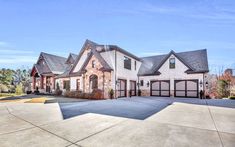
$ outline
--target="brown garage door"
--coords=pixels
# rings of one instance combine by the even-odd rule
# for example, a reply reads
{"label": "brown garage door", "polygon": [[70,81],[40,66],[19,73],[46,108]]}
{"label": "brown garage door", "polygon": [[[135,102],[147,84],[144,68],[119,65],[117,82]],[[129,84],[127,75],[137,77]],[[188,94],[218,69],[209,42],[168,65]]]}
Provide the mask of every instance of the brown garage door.
{"label": "brown garage door", "polygon": [[175,80],[175,90],[174,94],[175,92],[175,97],[187,97],[198,98],[198,80]]}
{"label": "brown garage door", "polygon": [[117,97],[126,97],[127,89],[126,91],[127,86],[126,88],[126,82],[127,84],[126,80],[122,79],[118,79],[117,93]]}
{"label": "brown garage door", "polygon": [[150,90],[151,97],[152,96],[158,96],[169,97],[170,95],[170,81],[168,80],[163,80],[159,81],[151,81]]}
{"label": "brown garage door", "polygon": [[136,96],[136,81],[130,81],[130,84],[131,96]]}

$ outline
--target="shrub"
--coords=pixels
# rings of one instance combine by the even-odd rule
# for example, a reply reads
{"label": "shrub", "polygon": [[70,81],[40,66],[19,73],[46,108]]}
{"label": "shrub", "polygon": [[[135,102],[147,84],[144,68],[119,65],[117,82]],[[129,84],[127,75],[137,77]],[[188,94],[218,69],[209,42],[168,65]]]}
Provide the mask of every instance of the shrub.
{"label": "shrub", "polygon": [[114,91],[115,90],[111,89],[109,91],[109,95],[110,99],[113,99]]}
{"label": "shrub", "polygon": [[218,80],[217,85],[217,91],[219,95],[220,98],[224,97],[228,97],[229,93],[228,88],[228,82],[224,80]]}
{"label": "shrub", "polygon": [[62,95],[62,90],[60,90],[59,83],[57,81],[56,86],[55,95],[59,96]]}
{"label": "shrub", "polygon": [[81,91],[66,91],[64,94],[65,97],[75,98],[88,99],[93,99],[97,100],[99,99],[103,99],[103,94],[102,90],[96,89],[91,92],[93,93],[84,93]]}
{"label": "shrub", "polygon": [[24,94],[23,93],[23,88],[22,84],[18,84],[16,87],[16,89],[15,93],[18,95]]}
{"label": "shrub", "polygon": [[81,91],[65,91],[64,95],[65,97],[78,98],[82,98],[82,94]]}
{"label": "shrub", "polygon": [[8,92],[8,87],[6,85],[0,84],[0,92]]}
{"label": "shrub", "polygon": [[39,88],[37,86],[36,89],[34,92],[37,96],[39,93]]}
{"label": "shrub", "polygon": [[229,99],[235,100],[235,96],[230,96]]}
{"label": "shrub", "polygon": [[104,99],[103,96],[103,91],[99,89],[94,89],[91,94],[91,97],[89,98],[94,99]]}
{"label": "shrub", "polygon": [[142,94],[141,90],[138,90],[138,96],[141,96],[141,92]]}

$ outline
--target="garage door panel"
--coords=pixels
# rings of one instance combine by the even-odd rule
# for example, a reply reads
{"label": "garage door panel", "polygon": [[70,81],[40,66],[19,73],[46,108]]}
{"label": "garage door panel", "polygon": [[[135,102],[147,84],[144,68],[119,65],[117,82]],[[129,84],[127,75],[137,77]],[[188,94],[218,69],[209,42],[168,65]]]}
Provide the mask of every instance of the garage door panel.
{"label": "garage door panel", "polygon": [[196,97],[194,98],[198,97],[198,80],[175,80],[175,97]]}
{"label": "garage door panel", "polygon": [[152,85],[152,89],[157,90],[161,89],[160,88],[160,82],[153,82]]}
{"label": "garage door panel", "polygon": [[160,95],[160,91],[152,91],[152,95],[155,96],[159,96]]}
{"label": "garage door panel", "polygon": [[185,91],[176,91],[175,93],[177,97],[185,97],[186,95]]}
{"label": "garage door panel", "polygon": [[117,96],[120,97],[126,97],[126,90],[127,92],[126,87],[126,80],[118,79],[117,93]]}
{"label": "garage door panel", "polygon": [[130,84],[131,96],[136,96],[136,81],[130,81]]}
{"label": "garage door panel", "polygon": [[194,81],[187,81],[187,90],[196,90],[197,88],[197,83]]}
{"label": "garage door panel", "polygon": [[126,81],[120,80],[120,90],[125,90],[126,85],[125,82]]}
{"label": "garage door panel", "polygon": [[187,96],[190,97],[197,97],[198,92],[194,91],[187,91]]}
{"label": "garage door panel", "polygon": [[161,96],[169,96],[169,91],[161,91]]}
{"label": "garage door panel", "polygon": [[161,90],[169,90],[170,84],[167,82],[161,82]]}
{"label": "garage door panel", "polygon": [[152,96],[170,96],[170,81],[166,80],[168,81],[151,81],[151,91],[150,91]]}
{"label": "garage door panel", "polygon": [[176,88],[175,86],[176,90],[185,90],[185,81],[181,81],[176,83]]}

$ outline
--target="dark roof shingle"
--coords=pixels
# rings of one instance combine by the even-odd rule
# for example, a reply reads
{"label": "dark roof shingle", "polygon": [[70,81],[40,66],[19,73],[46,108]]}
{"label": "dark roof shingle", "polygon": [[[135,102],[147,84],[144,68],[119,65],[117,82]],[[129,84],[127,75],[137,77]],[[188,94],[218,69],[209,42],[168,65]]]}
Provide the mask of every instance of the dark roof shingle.
{"label": "dark roof shingle", "polygon": [[53,74],[62,74],[65,70],[67,65],[65,64],[66,58],[50,54],[42,52],[41,55],[44,59],[48,66],[48,67]]}
{"label": "dark roof shingle", "polygon": [[207,50],[205,49],[201,50],[198,50],[185,52],[175,53],[173,51],[168,54],[153,56],[140,58],[142,59],[142,64],[139,70],[138,75],[142,76],[147,75],[152,75],[159,74],[159,69],[165,60],[168,59],[169,55],[170,55],[173,53],[187,66],[191,69],[185,72],[190,73],[197,73],[201,72],[201,73],[209,71],[208,66],[207,54]]}

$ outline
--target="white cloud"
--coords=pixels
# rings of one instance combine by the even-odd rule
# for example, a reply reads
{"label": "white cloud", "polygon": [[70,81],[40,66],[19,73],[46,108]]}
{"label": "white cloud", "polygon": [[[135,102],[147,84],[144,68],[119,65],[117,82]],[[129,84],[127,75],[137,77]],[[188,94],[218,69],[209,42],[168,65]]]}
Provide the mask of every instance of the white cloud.
{"label": "white cloud", "polygon": [[16,55],[12,55],[10,56],[5,56],[0,58],[0,64],[16,64],[20,65],[26,63],[32,63],[32,64],[36,62],[37,61],[37,57],[31,56],[24,56]]}
{"label": "white cloud", "polygon": [[1,49],[0,47],[0,53],[3,54],[30,54],[35,53],[33,51],[21,50],[7,49]]}
{"label": "white cloud", "polygon": [[5,46],[9,43],[3,41],[0,41],[0,46]]}

